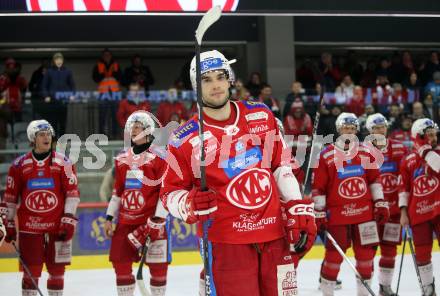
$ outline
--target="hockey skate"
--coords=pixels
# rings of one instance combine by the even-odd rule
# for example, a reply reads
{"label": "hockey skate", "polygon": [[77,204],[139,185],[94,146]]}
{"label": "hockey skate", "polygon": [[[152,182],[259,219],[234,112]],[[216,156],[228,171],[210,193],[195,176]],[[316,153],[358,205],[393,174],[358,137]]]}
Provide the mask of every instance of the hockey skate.
{"label": "hockey skate", "polygon": [[435,284],[433,281],[431,284],[424,286],[423,287],[424,291],[424,295],[421,296],[437,296],[437,295],[435,291]]}
{"label": "hockey skate", "polygon": [[[336,283],[335,290],[339,290],[342,289],[342,281],[338,279],[337,278]],[[318,290],[321,290],[321,278],[320,276],[319,281]]]}
{"label": "hockey skate", "polygon": [[398,296],[397,294],[392,291],[391,286],[385,285],[383,285],[379,284],[380,289],[379,292],[379,296]]}

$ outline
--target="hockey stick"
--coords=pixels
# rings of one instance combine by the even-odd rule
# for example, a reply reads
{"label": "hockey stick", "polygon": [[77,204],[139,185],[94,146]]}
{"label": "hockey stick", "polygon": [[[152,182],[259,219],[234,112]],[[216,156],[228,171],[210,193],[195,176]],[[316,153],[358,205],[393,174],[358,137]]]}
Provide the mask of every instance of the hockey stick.
{"label": "hockey stick", "polygon": [[311,149],[306,171],[304,183],[304,194],[305,196],[309,196],[311,192],[311,188],[312,186],[310,178],[311,178],[311,172],[312,162],[314,157],[315,145],[315,140],[319,123],[320,117],[320,111],[323,105],[324,101],[324,91],[323,89],[320,95],[320,98],[317,111],[316,112],[314,124],[313,128],[312,137]]}
{"label": "hockey stick", "polygon": [[423,284],[421,278],[419,269],[416,261],[415,252],[413,244],[413,240],[412,237],[409,232],[409,227],[407,226],[405,226],[405,233],[407,238],[411,253],[415,268],[416,272],[420,287],[422,291],[422,296],[425,296],[425,292],[423,286]]}
{"label": "hockey stick", "polygon": [[405,250],[407,239],[407,235],[405,230],[404,236],[404,240],[403,245],[401,258],[399,271],[397,284],[396,291],[396,295],[398,295],[400,284],[401,275],[403,264],[403,262]]}
{"label": "hockey stick", "polygon": [[147,237],[146,243],[145,244],[142,249],[141,254],[141,258],[139,266],[137,271],[136,280],[137,285],[139,288],[142,295],[143,296],[149,296],[151,295],[147,288],[146,288],[145,284],[143,280],[143,267],[145,263],[146,259],[146,256],[150,242],[150,237]]}
{"label": "hockey stick", "polygon": [[17,246],[13,240],[11,243],[15,250],[19,260],[23,268],[25,273],[29,276],[33,285],[36,289],[38,292],[40,296],[43,296],[43,294],[39,288],[30,271],[26,264],[24,262],[21,256],[21,254]]}
{"label": "hockey stick", "polygon": [[341,248],[331,234],[327,231],[325,231],[325,233],[327,237],[332,243],[335,248],[338,252],[344,259],[349,265],[351,269],[355,272],[356,277],[360,280],[363,285],[368,291],[372,296],[376,296],[374,292],[373,292],[371,288],[368,284],[362,277],[354,265],[351,261],[345,254]]}
{"label": "hockey stick", "polygon": [[[200,168],[201,190],[206,191],[207,190],[206,181],[205,156],[204,143],[204,137],[203,133],[204,129],[202,93],[201,80],[201,60],[200,58],[202,41],[205,33],[211,25],[215,23],[221,17],[221,10],[220,6],[214,6],[207,12],[205,14],[202,18],[195,33],[195,37],[196,41],[195,45],[196,59],[196,73],[197,95],[197,99],[199,122],[200,153]],[[205,295],[215,295],[215,288],[211,284],[212,278],[209,259],[209,247],[207,234],[209,225],[208,222],[203,222],[203,235],[201,239],[201,252],[203,257],[205,281]]]}

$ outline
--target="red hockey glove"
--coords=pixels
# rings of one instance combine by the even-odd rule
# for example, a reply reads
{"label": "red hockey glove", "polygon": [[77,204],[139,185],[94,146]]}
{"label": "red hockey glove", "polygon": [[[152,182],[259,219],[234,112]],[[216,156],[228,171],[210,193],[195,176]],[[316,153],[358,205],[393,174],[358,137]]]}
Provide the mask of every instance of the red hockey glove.
{"label": "red hockey glove", "polygon": [[319,211],[315,210],[315,220],[317,227],[318,231],[326,231],[327,229],[328,224],[327,215],[325,210]]}
{"label": "red hockey glove", "polygon": [[147,223],[142,225],[137,228],[132,232],[127,235],[130,245],[135,249],[140,251],[145,244],[147,237],[150,237],[150,240],[153,241],[166,238],[166,229],[165,227],[166,221],[164,218],[156,217],[151,217],[147,219]]}
{"label": "red hockey glove", "polygon": [[414,148],[419,155],[423,160],[429,151],[433,150],[433,148],[431,144],[429,142],[427,138],[428,137],[422,137],[419,135],[414,139],[413,144],[414,142]]}
{"label": "red hockey glove", "polygon": [[74,216],[71,214],[64,214],[61,219],[61,222],[58,231],[58,236],[60,240],[64,241],[68,241],[72,239],[73,237],[78,219]]}
{"label": "red hockey glove", "polygon": [[317,233],[317,228],[315,222],[313,203],[311,200],[292,200],[285,203],[285,205],[287,220],[286,226],[287,238],[290,245],[290,251],[297,253],[305,253],[313,246]]}
{"label": "red hockey glove", "polygon": [[383,200],[377,200],[374,205],[374,218],[378,224],[382,225],[385,224],[388,220],[390,216],[388,204],[388,202]]}
{"label": "red hockey glove", "polygon": [[185,200],[184,209],[182,215],[187,223],[191,224],[195,223],[199,221],[202,222],[214,217],[214,213],[217,209],[217,204],[216,193],[212,191],[201,191],[197,188],[191,190]]}
{"label": "red hockey glove", "polygon": [[6,231],[6,227],[3,221],[3,219],[0,215],[0,246],[1,246],[5,238],[7,232]]}
{"label": "red hockey glove", "polygon": [[8,243],[12,242],[17,240],[17,232],[14,220],[8,220],[6,224],[6,234],[5,241]]}

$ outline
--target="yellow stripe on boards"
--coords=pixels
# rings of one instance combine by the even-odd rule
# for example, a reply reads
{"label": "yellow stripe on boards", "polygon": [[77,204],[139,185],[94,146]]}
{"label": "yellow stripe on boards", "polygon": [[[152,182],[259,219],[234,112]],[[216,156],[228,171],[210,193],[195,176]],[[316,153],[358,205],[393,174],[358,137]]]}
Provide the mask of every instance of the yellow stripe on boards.
{"label": "yellow stripe on boards", "polygon": [[[112,268],[112,266],[108,259],[108,255],[84,255],[80,256],[73,256],[72,265],[66,267],[71,270],[90,269],[99,269]],[[195,251],[180,252],[173,252],[173,259],[172,264],[173,266],[182,265],[187,265],[202,264],[199,252]],[[15,258],[5,258],[0,260],[0,272],[18,272],[18,260]],[[325,249],[321,244],[313,247],[310,251],[303,259],[323,259]],[[436,241],[434,241],[433,252],[439,252],[440,249]],[[354,257],[353,252],[351,248],[347,252],[348,257]],[[398,254],[401,254],[402,246],[401,244],[398,248]],[[406,254],[410,254],[409,245],[406,248]],[[380,249],[379,247],[378,255],[380,254]]]}

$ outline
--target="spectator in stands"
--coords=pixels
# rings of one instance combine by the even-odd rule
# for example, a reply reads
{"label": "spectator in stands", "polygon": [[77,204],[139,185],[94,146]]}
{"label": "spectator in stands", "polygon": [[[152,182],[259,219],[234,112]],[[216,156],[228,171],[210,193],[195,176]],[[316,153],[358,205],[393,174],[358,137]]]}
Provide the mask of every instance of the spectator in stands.
{"label": "spectator in stands", "polygon": [[[8,103],[6,99],[7,98],[0,98],[0,150],[2,150],[6,148],[6,144],[8,136],[7,128],[7,124],[11,121],[11,111]],[[5,156],[0,154],[0,163],[4,162],[5,160]]]}
{"label": "spectator in stands", "polygon": [[150,112],[151,110],[151,105],[146,99],[144,90],[140,88],[142,87],[136,82],[130,83],[126,97],[120,101],[116,117],[119,125],[122,130],[124,129],[126,123],[129,116],[135,111],[142,110]]}
{"label": "spectator in stands", "polygon": [[406,89],[404,89],[400,83],[394,83],[392,86],[391,96],[389,101],[388,102],[389,104],[393,103],[397,103],[402,106],[402,110],[405,103],[406,104],[408,100],[408,95]]}
{"label": "spectator in stands", "polygon": [[404,71],[402,83],[404,83],[410,79],[411,74],[415,72],[414,64],[413,63],[412,57],[409,51],[403,51],[402,54],[402,59],[403,73]]}
{"label": "spectator in stands", "polygon": [[110,50],[104,49],[100,58],[97,62],[93,70],[93,80],[98,84],[99,100],[99,132],[105,134],[112,138],[117,138],[117,131],[118,127],[116,119],[116,115],[118,103],[115,101],[121,99],[121,94],[120,83],[122,80],[122,75],[119,63],[115,61]]}
{"label": "spectator in stands", "polygon": [[369,104],[365,106],[365,113],[361,115],[358,119],[360,128],[359,139],[361,141],[365,140],[364,139],[369,133],[366,127],[366,121],[369,115],[371,115],[375,113],[375,109],[373,105],[371,104]]}
{"label": "spectator in stands", "polygon": [[432,76],[433,80],[426,85],[425,90],[425,96],[429,94],[431,94],[432,98],[436,104],[437,103],[440,102],[440,71],[435,71]]}
{"label": "spectator in stands", "polygon": [[423,104],[420,102],[415,102],[412,106],[412,116],[413,120],[418,120],[416,119],[424,118],[428,117],[429,119],[429,114],[426,113],[428,112],[425,112]]}
{"label": "spectator in stands", "polygon": [[391,83],[402,83],[405,78],[405,69],[402,63],[401,57],[399,53],[395,52],[392,57],[390,66],[389,67],[389,78]]}
{"label": "spectator in stands", "polygon": [[42,86],[42,92],[45,105],[42,107],[46,110],[41,110],[43,118],[47,119],[51,124],[55,130],[55,133],[60,136],[65,133],[67,113],[67,103],[74,100],[75,89],[75,85],[72,72],[64,66],[64,58],[62,54],[58,52],[53,55],[52,66],[49,68],[44,76]]}
{"label": "spectator in stands", "polygon": [[357,59],[356,54],[354,51],[350,50],[347,54],[347,62],[345,66],[345,73],[349,75],[352,79],[354,83],[354,84],[359,85],[363,74],[364,70],[363,66],[359,63]]}
{"label": "spectator in stands", "polygon": [[392,131],[391,131],[390,135],[391,139],[397,140],[403,142],[404,146],[410,147],[411,145],[411,133],[412,120],[411,116],[407,113],[403,114],[402,114],[399,121],[400,123],[399,127]]}
{"label": "spectator in stands", "polygon": [[428,117],[434,120],[434,121],[438,121],[438,105],[434,104],[434,102],[432,94],[428,93],[425,97],[423,103],[424,110],[424,114],[429,115],[426,117]]}
{"label": "spectator in stands", "polygon": [[307,100],[305,91],[302,87],[302,83],[298,81],[294,81],[291,86],[291,92],[287,95],[285,99],[285,103],[283,111],[283,118],[285,118],[290,111],[291,106],[294,101],[298,98],[300,98],[304,103]]}
{"label": "spectator in stands", "polygon": [[321,76],[321,82],[323,87],[326,92],[334,91],[336,87],[339,83],[341,79],[340,69],[334,64],[331,53],[325,52],[321,54],[321,59],[319,64],[319,68]]}
{"label": "spectator in stands", "polygon": [[374,60],[370,60],[368,61],[367,62],[367,67],[361,78],[360,85],[364,88],[371,88],[375,86],[376,84],[376,64]]}
{"label": "spectator in stands", "polygon": [[132,59],[132,65],[126,68],[124,74],[125,86],[128,87],[132,83],[136,82],[140,87],[146,91],[148,91],[150,86],[154,84],[155,82],[154,78],[151,72],[149,67],[147,65],[143,65],[141,56],[136,54]]}
{"label": "spectator in stands", "polygon": [[5,66],[4,73],[0,75],[0,100],[6,100],[7,104],[8,104],[11,111],[10,123],[18,122],[22,120],[22,110],[23,100],[27,87],[27,83],[25,78],[21,74],[21,65],[16,62],[14,58],[9,58],[5,60]]}
{"label": "spectator in stands", "polygon": [[408,95],[408,102],[411,103],[415,101],[420,101],[420,98],[422,94],[423,96],[423,92],[421,92],[421,85],[416,72],[412,72],[404,83],[404,87],[406,88]]}
{"label": "spectator in stands", "polygon": [[298,97],[291,105],[291,107],[283,122],[284,129],[285,131],[285,135],[293,135],[296,137],[300,135],[307,135],[312,136],[313,126],[312,121],[310,116],[305,112],[304,105],[303,101]]}
{"label": "spectator in stands", "polygon": [[325,109],[329,109],[328,114],[323,114],[319,123],[318,130],[318,134],[325,136],[332,134],[333,136],[333,140],[335,140],[338,136],[338,135],[335,124],[337,118],[341,113],[343,108],[339,105],[332,105]]}
{"label": "spectator in stands", "polygon": [[297,68],[296,74],[297,80],[302,83],[303,87],[307,90],[308,89],[313,89],[320,78],[320,72],[318,68],[316,66],[310,59],[306,59],[298,69]]}
{"label": "spectator in stands", "polygon": [[374,89],[372,89],[372,102],[378,109],[380,113],[386,113],[386,109],[391,99],[392,91],[392,89],[389,83],[388,77],[383,73],[385,72],[380,72],[378,73],[377,78],[376,85]]}
{"label": "spectator in stands", "polygon": [[396,103],[393,103],[389,105],[388,110],[388,116],[389,130],[392,131],[400,127],[400,118],[403,110],[402,109],[400,105]]}
{"label": "spectator in stands", "polygon": [[250,94],[248,90],[244,87],[243,81],[239,78],[235,81],[233,88],[232,89],[231,99],[236,101],[245,100],[249,100],[250,96]]}
{"label": "spectator in stands", "polygon": [[[177,89],[171,88],[168,93],[169,93],[168,99],[163,101],[158,105],[156,114],[157,118],[162,125],[165,126],[170,122],[173,114],[177,114],[180,118],[185,120],[188,119],[188,112],[184,104],[178,99],[177,94]],[[195,103],[194,107],[195,107],[194,111],[197,112],[197,106]]]}
{"label": "spectator in stands", "polygon": [[277,99],[272,96],[272,87],[268,84],[263,84],[259,95],[255,101],[257,101],[266,104],[273,113],[275,117],[280,118],[281,116],[280,109],[280,105]]}
{"label": "spectator in stands", "polygon": [[440,63],[438,53],[437,51],[432,51],[430,54],[430,59],[426,64],[422,64],[419,70],[420,70],[422,75],[421,74],[422,85],[426,85],[432,78],[434,73],[440,71]]}
{"label": "spectator in stands", "polygon": [[261,74],[258,72],[252,72],[250,78],[245,87],[249,92],[250,94],[254,99],[258,97],[262,88],[265,83],[262,81]]}
{"label": "spectator in stands", "polygon": [[391,73],[390,68],[391,64],[388,58],[386,57],[381,57],[379,64],[379,66],[376,72],[376,75],[379,76],[386,76],[389,80]]}
{"label": "spectator in stands", "polygon": [[339,104],[345,104],[353,98],[353,95],[355,86],[352,80],[350,75],[345,75],[341,83],[336,89],[335,93],[336,103]]}
{"label": "spectator in stands", "polygon": [[350,112],[355,114],[358,117],[362,115],[365,111],[365,102],[363,94],[363,90],[361,86],[355,86],[353,92],[353,97],[349,100],[348,101],[345,108],[346,112]]}
{"label": "spectator in stands", "polygon": [[33,109],[33,119],[42,118],[46,118],[42,115],[44,114],[45,105],[43,96],[42,91],[44,75],[46,74],[48,67],[49,69],[50,63],[48,59],[43,59],[41,64],[32,74],[29,84],[29,90],[31,93],[31,97]]}

